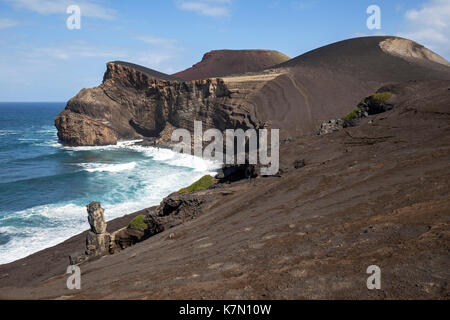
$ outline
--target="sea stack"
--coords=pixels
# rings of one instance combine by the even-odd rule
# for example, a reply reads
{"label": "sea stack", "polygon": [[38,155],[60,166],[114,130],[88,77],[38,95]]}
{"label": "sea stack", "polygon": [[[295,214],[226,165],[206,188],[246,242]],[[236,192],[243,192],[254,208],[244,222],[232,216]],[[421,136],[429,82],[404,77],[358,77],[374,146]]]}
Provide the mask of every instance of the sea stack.
{"label": "sea stack", "polygon": [[106,232],[107,225],[104,216],[104,210],[99,202],[92,202],[87,206],[88,216],[88,220],[91,228],[87,235],[86,240],[86,255],[91,256],[99,256],[103,255],[109,251],[109,247],[111,239],[110,234]]}
{"label": "sea stack", "polygon": [[99,202],[91,202],[87,207],[88,217],[88,221],[90,225],[90,229],[86,236],[86,251],[83,253],[78,253],[74,254],[69,257],[70,263],[72,265],[79,264],[91,258],[99,257],[104,255],[108,253],[110,248],[111,240],[111,235],[106,231],[107,225],[104,216],[104,210]]}

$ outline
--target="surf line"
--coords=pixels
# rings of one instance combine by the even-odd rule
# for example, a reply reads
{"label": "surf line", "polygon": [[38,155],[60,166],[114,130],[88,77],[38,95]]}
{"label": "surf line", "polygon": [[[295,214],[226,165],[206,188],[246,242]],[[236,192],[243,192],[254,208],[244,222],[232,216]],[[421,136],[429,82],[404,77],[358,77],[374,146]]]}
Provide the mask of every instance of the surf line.
{"label": "surf line", "polygon": [[[265,167],[260,167],[261,175],[268,176],[277,174],[279,170],[279,129],[271,129],[270,147],[270,157],[268,153],[268,129],[259,129],[258,132],[254,129],[249,129],[245,131],[242,129],[225,129],[225,135],[226,147],[225,164],[235,164],[235,153],[237,165],[246,164],[246,155],[245,151],[247,142],[249,150],[248,163],[254,165],[260,164]],[[194,121],[194,156],[205,159],[212,160],[219,163],[223,163],[224,157],[224,135],[220,130],[213,128],[206,130],[203,134],[202,121]],[[173,131],[171,137],[171,142],[176,143],[173,147],[173,151],[186,154],[192,155],[191,138],[191,133],[186,129],[178,128]],[[203,150],[203,142],[210,142]]]}

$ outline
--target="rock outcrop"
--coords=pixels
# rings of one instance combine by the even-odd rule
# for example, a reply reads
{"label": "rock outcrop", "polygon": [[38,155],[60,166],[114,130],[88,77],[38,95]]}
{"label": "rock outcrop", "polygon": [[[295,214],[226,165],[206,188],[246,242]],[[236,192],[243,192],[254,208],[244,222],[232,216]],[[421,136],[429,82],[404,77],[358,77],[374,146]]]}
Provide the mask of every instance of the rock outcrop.
{"label": "rock outcrop", "polygon": [[92,146],[99,145],[109,145],[116,144],[118,140],[117,134],[110,128],[99,121],[94,120],[85,115],[67,111],[63,111],[55,120],[55,124],[58,129],[58,138],[66,144],[72,146],[76,146],[87,145]]}
{"label": "rock outcrop", "polygon": [[106,254],[110,251],[111,239],[111,235],[106,231],[107,225],[104,215],[104,210],[99,202],[93,202],[88,205],[87,204],[88,220],[90,228],[86,236],[86,252],[73,254],[69,257],[70,263],[73,265],[81,263],[89,259],[97,258]]}
{"label": "rock outcrop", "polygon": [[340,119],[333,119],[326,122],[322,123],[318,131],[318,135],[322,135],[329,134],[333,132],[338,131],[343,128],[343,125],[344,121]]}
{"label": "rock outcrop", "polygon": [[157,234],[193,219],[198,215],[203,204],[205,204],[209,196],[207,193],[199,194],[181,194],[176,192],[171,194],[162,200],[159,206],[151,208],[144,214],[136,217],[141,220],[142,224],[136,226],[131,222],[128,226],[116,231],[111,234],[111,241],[109,253],[112,254],[141,242]]}
{"label": "rock outcrop", "polygon": [[255,178],[258,176],[257,169],[257,165],[245,164],[234,165],[225,164],[219,171],[215,177],[215,178],[219,180],[219,183],[223,183],[239,181],[239,180]]}
{"label": "rock outcrop", "polygon": [[88,221],[91,227],[91,228],[87,235],[86,242],[86,255],[91,256],[101,256],[109,252],[109,250],[111,239],[111,235],[106,232],[107,225],[104,216],[104,210],[101,206],[99,202],[93,202],[87,206],[88,216]]}
{"label": "rock outcrop", "polygon": [[118,251],[122,250],[135,244],[145,240],[152,236],[164,231],[164,226],[159,222],[150,214],[138,216],[138,218],[142,217],[143,222],[143,226],[135,226],[130,223],[130,225],[117,231],[112,234],[112,239],[110,249],[110,253],[113,254]]}
{"label": "rock outcrop", "polygon": [[258,127],[259,123],[251,110],[233,104],[228,87],[222,79],[212,79],[184,82],[160,79],[161,73],[145,73],[143,69],[135,68],[131,65],[118,62],[107,63],[107,70],[105,74],[103,83],[98,87],[90,89],[84,89],[67,103],[66,109],[55,118],[55,125],[58,130],[58,136],[63,143],[74,146],[114,144],[120,139],[159,138],[166,128],[183,128],[193,131],[194,120],[202,121],[205,129],[212,127],[222,130],[226,128],[240,128],[244,129]]}
{"label": "rock outcrop", "polygon": [[360,119],[373,115],[385,112],[394,108],[394,104],[390,101],[395,100],[395,94],[390,91],[397,86],[389,85],[381,88],[375,93],[366,97],[359,103],[355,109],[345,116],[339,119],[330,120],[322,124],[318,132],[318,135],[324,135],[349,127],[356,125]]}
{"label": "rock outcrop", "polygon": [[70,265],[80,264],[89,260],[96,259],[102,256],[113,254],[134,245],[168,229],[193,219],[199,214],[201,208],[210,198],[210,194],[207,192],[181,194],[176,192],[163,199],[159,206],[153,207],[145,210],[145,213],[137,216],[125,227],[110,233],[107,232],[107,224],[104,217],[104,210],[99,202],[92,202],[87,207],[90,229],[87,233],[86,238],[86,250],[81,253],[76,253],[69,256]]}

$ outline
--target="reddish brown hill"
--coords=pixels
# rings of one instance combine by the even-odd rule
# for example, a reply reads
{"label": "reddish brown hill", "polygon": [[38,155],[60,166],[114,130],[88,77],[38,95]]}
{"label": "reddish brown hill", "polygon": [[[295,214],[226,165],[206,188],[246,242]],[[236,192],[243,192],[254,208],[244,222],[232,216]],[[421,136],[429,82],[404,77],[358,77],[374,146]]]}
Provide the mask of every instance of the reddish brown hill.
{"label": "reddish brown hill", "polygon": [[215,50],[204,54],[202,61],[190,68],[175,74],[173,76],[187,80],[196,80],[217,77],[221,77],[241,73],[259,71],[287,61],[291,58],[280,52],[271,50]]}

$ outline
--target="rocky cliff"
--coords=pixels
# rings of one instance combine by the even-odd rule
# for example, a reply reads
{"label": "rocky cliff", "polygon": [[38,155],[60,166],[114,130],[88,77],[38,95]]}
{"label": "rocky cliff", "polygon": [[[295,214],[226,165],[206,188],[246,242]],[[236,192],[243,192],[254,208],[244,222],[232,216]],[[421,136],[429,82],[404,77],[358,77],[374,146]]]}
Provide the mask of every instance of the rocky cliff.
{"label": "rocky cliff", "polygon": [[109,62],[107,66],[103,82],[100,86],[90,89],[84,89],[68,102],[65,110],[56,117],[55,124],[58,130],[58,137],[63,143],[74,146],[115,144],[119,139],[133,139],[145,137],[158,137],[167,126],[193,130],[193,120],[202,121],[205,128],[212,127],[221,129],[230,128],[251,128],[258,127],[259,123],[251,110],[243,108],[239,105],[233,104],[230,91],[224,81],[219,79],[210,79],[184,82],[144,68],[140,69],[133,65],[120,62]]}

